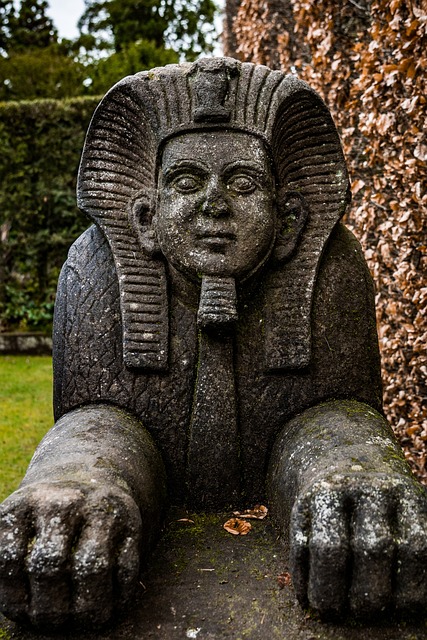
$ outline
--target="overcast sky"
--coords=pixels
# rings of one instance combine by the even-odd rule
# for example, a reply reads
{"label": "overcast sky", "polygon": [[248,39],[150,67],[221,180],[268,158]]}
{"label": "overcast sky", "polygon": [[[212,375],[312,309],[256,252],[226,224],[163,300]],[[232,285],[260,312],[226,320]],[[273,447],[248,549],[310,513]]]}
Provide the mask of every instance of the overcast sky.
{"label": "overcast sky", "polygon": [[[48,14],[53,20],[55,25],[58,30],[60,37],[73,38],[78,35],[77,28],[77,22],[84,10],[84,0],[48,0],[49,6]],[[219,6],[224,6],[224,0],[216,1]],[[219,30],[221,30],[221,21],[219,21]]]}
{"label": "overcast sky", "polygon": [[[77,37],[78,33],[77,28],[77,22],[83,13],[84,9],[84,0],[48,0],[49,8],[47,14],[52,18],[60,37],[69,38],[71,39]],[[222,25],[222,18],[218,18],[217,27],[218,31],[221,31]],[[217,0],[217,5],[224,6],[225,0]],[[20,5],[20,0],[14,0],[16,6]],[[220,50],[215,53],[220,55]]]}
{"label": "overcast sky", "polygon": [[78,35],[77,28],[77,22],[84,10],[84,0],[48,0],[49,6],[47,13],[52,19],[59,33],[60,37],[73,38]]}

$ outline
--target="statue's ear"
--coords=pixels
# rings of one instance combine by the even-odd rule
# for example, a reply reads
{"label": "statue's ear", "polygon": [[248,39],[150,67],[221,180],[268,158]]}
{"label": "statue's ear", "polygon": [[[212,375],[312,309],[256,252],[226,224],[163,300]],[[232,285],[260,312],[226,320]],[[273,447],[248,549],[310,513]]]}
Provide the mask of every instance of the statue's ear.
{"label": "statue's ear", "polygon": [[290,257],[294,253],[307,221],[309,212],[308,204],[302,195],[295,191],[285,191],[282,193],[279,192],[277,200],[278,224],[274,255],[277,261],[282,262]]}
{"label": "statue's ear", "polygon": [[157,236],[155,230],[155,222],[153,216],[153,207],[148,196],[144,194],[137,197],[133,203],[132,208],[132,221],[137,232],[140,243],[144,251],[148,256],[153,257],[157,256],[160,252],[160,248],[157,241]]}

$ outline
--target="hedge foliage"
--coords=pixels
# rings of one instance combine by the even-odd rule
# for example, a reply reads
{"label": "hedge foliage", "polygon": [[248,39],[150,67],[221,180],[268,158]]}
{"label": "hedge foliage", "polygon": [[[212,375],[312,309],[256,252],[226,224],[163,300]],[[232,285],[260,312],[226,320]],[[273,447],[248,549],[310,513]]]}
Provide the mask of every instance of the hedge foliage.
{"label": "hedge foliage", "polygon": [[48,328],[51,323],[57,278],[71,243],[89,223],[76,208],[75,189],[78,164],[86,130],[99,98],[90,97],[67,100],[47,100],[0,103],[0,330],[28,329],[37,330]]}
{"label": "hedge foliage", "polygon": [[427,147],[425,135],[427,123],[427,0],[360,0],[341,3],[334,0],[227,0],[227,10],[232,14],[226,23],[233,31],[227,35],[228,54],[295,73],[320,92],[331,109],[340,131],[352,178],[353,203],[348,220],[363,246],[377,289],[377,313],[384,382],[384,409],[404,448],[405,454],[419,478],[427,484],[427,289],[426,285],[427,263]]}

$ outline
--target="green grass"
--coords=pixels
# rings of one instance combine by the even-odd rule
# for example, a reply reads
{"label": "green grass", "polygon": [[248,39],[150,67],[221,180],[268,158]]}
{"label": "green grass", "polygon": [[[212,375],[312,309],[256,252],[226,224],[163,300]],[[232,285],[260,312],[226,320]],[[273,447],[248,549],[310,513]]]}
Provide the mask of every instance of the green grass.
{"label": "green grass", "polygon": [[50,357],[44,356],[0,356],[0,501],[18,487],[36,447],[45,433],[53,424],[52,401],[52,361]]}

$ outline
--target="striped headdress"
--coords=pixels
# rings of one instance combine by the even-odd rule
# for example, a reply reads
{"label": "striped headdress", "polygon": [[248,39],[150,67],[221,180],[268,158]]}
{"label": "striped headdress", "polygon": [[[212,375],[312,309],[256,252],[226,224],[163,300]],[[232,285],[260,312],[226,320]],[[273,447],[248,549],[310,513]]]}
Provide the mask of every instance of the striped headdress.
{"label": "striped headdress", "polygon": [[309,218],[297,251],[282,268],[280,304],[266,312],[266,361],[269,369],[299,368],[309,364],[311,349],[310,315],[316,276],[323,249],[334,226],[341,217],[349,200],[348,176],[339,137],[328,109],[317,94],[305,83],[296,78],[260,65],[239,62],[230,58],[206,58],[191,64],[172,65],[139,73],[122,80],[108,92],[96,110],[88,131],[80,166],[78,184],[78,206],[102,229],[110,244],[118,276],[123,332],[123,352],[126,366],[159,371],[168,369],[168,303],[164,260],[147,254],[142,247],[138,222],[134,214],[136,201],[149,209],[154,207],[158,160],[165,142],[172,137],[187,132],[218,128],[246,132],[262,139],[273,160],[280,189],[300,193],[309,207]]}

